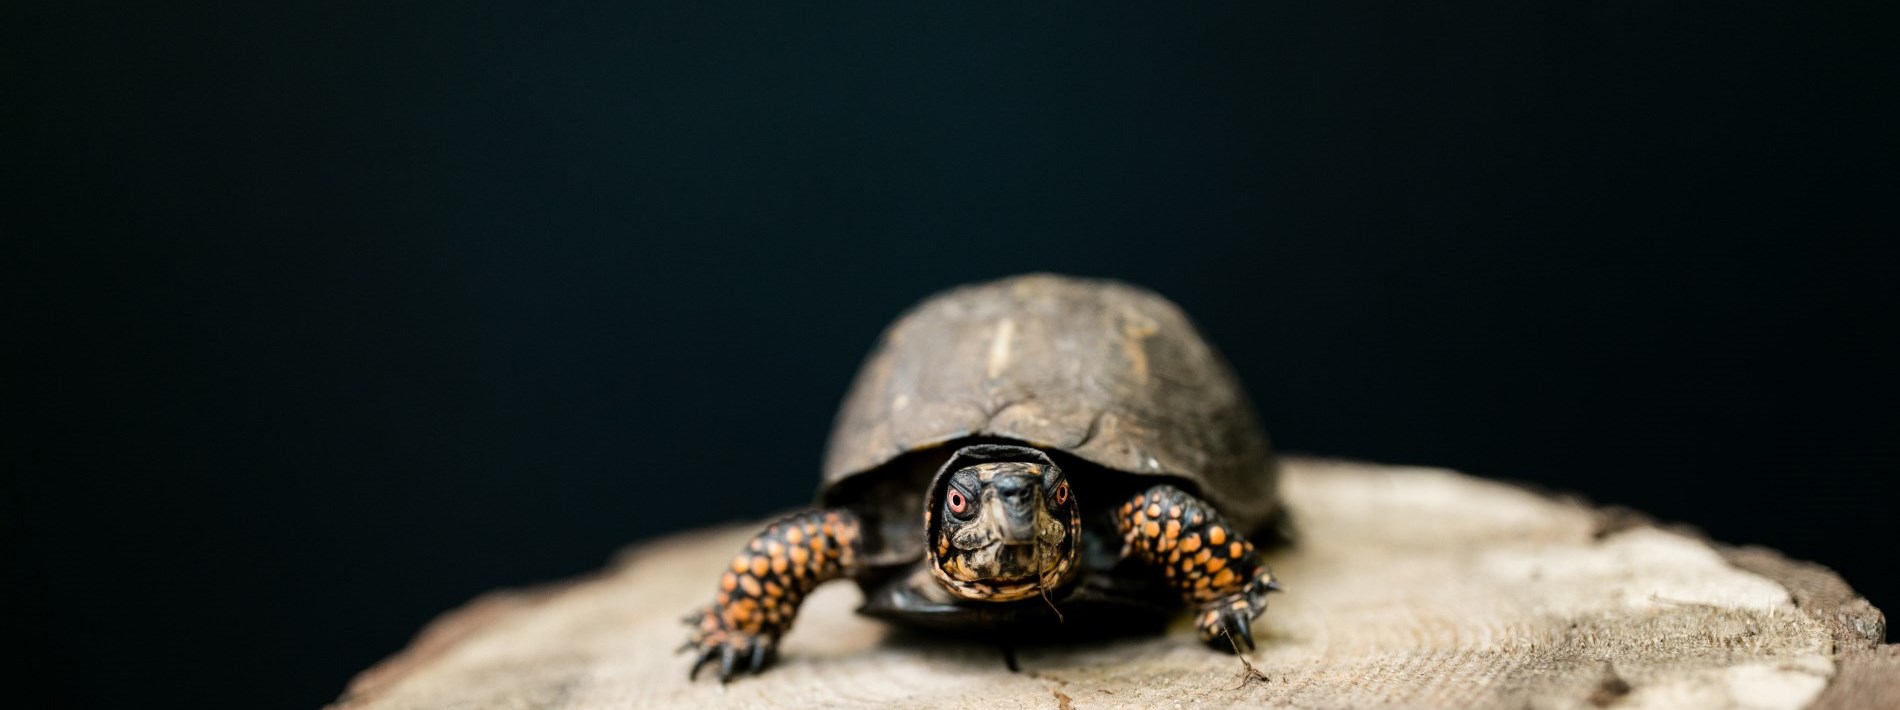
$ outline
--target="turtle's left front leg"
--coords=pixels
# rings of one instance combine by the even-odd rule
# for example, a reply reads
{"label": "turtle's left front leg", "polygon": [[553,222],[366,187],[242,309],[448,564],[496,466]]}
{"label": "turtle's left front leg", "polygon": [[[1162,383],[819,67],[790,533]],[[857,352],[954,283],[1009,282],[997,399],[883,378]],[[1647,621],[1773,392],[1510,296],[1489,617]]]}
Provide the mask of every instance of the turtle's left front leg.
{"label": "turtle's left front leg", "polygon": [[1124,502],[1115,513],[1125,543],[1122,555],[1148,563],[1196,609],[1196,623],[1202,638],[1215,647],[1244,653],[1254,648],[1250,623],[1266,609],[1265,595],[1280,587],[1251,542],[1229,525],[1212,505],[1170,485],[1156,485]]}

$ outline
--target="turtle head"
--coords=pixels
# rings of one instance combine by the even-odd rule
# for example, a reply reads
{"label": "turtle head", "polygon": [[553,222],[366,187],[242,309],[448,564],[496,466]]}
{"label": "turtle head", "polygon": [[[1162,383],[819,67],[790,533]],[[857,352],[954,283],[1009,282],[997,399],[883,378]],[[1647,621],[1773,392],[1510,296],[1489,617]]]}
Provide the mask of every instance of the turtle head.
{"label": "turtle head", "polygon": [[1060,586],[1078,569],[1077,554],[1081,520],[1073,494],[1062,470],[1040,451],[1028,447],[989,445],[966,447],[955,454],[934,479],[925,512],[928,563],[935,578],[950,592],[966,600],[1009,601],[1027,598]]}

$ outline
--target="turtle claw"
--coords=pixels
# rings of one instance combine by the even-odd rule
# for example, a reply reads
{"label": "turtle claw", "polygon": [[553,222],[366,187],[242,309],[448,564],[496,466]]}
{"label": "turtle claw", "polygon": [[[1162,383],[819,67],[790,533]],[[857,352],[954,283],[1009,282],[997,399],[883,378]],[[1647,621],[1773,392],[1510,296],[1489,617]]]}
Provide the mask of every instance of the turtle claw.
{"label": "turtle claw", "polygon": [[775,639],[769,636],[751,634],[730,629],[720,615],[710,608],[687,618],[687,622],[693,627],[692,635],[680,651],[696,651],[697,655],[689,671],[689,680],[695,680],[702,669],[717,662],[717,678],[723,684],[742,674],[749,672],[756,674],[764,669],[775,655]]}
{"label": "turtle claw", "polygon": [[752,649],[749,671],[756,674],[762,671],[771,662],[775,647],[774,644],[761,640],[755,640]]}
{"label": "turtle claw", "polygon": [[711,647],[703,650],[696,659],[689,671],[689,681],[696,680],[697,675],[704,666],[713,660],[718,652],[718,647]]}
{"label": "turtle claw", "polygon": [[720,647],[720,662],[719,679],[722,684],[730,681],[738,669],[738,661],[741,651],[733,645],[727,644]]}
{"label": "turtle claw", "polygon": [[1238,614],[1227,613],[1222,615],[1223,633],[1233,645],[1237,653],[1248,653],[1254,650],[1255,644],[1251,634],[1250,623],[1251,619],[1247,619]]}
{"label": "turtle claw", "polygon": [[1251,622],[1267,610],[1267,595],[1281,590],[1281,586],[1265,567],[1261,566],[1254,573],[1253,578],[1237,592],[1204,602],[1198,611],[1197,624],[1202,639],[1215,648],[1241,654],[1253,652],[1255,644],[1251,631]]}
{"label": "turtle claw", "polygon": [[1260,612],[1242,595],[1235,595],[1210,602],[1203,607],[1197,623],[1201,638],[1214,648],[1240,654],[1251,653],[1256,647],[1251,631],[1251,621]]}

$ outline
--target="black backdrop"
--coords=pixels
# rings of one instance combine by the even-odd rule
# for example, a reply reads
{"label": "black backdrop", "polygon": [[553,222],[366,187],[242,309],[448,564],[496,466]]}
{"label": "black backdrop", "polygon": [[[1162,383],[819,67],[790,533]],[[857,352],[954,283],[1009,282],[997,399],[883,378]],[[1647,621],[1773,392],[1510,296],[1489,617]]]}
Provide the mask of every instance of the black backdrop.
{"label": "black backdrop", "polygon": [[6,523],[10,642],[43,652],[16,670],[75,705],[313,706],[336,696],[351,673],[396,650],[429,617],[488,589],[584,573],[627,542],[806,501],[831,413],[866,346],[899,308],[948,284],[1033,269],[1122,277],[1177,298],[1237,365],[1283,449],[1450,467],[1579,492],[1831,565],[1889,611],[1900,605],[1892,523],[1896,455],[1894,230],[1894,25],[1870,3],[1497,3],[1446,8],[1410,3],[982,10],[955,3],[780,4],[619,3],[559,8],[480,2],[355,7],[329,3],[6,4],[6,275]]}

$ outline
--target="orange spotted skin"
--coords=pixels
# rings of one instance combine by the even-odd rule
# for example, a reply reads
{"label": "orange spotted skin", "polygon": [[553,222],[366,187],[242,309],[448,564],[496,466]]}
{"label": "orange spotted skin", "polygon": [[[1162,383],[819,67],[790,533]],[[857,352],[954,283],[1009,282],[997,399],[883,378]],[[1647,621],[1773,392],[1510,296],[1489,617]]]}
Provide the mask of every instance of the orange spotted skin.
{"label": "orange spotted skin", "polygon": [[684,650],[695,650],[699,655],[692,672],[695,676],[702,666],[718,660],[722,682],[742,668],[757,672],[772,660],[778,638],[790,629],[800,603],[819,583],[855,574],[860,553],[861,530],[858,518],[845,510],[815,510],[794,514],[771,524],[731,560],[721,575],[714,603],[686,620],[694,628]]}
{"label": "orange spotted skin", "polygon": [[1133,557],[1159,570],[1166,583],[1197,609],[1196,622],[1203,639],[1222,648],[1231,644],[1238,650],[1248,650],[1253,646],[1248,624],[1265,609],[1265,595],[1279,586],[1251,543],[1211,505],[1171,485],[1156,485],[1127,500],[1116,511],[1116,522],[1124,542],[1123,557]]}

